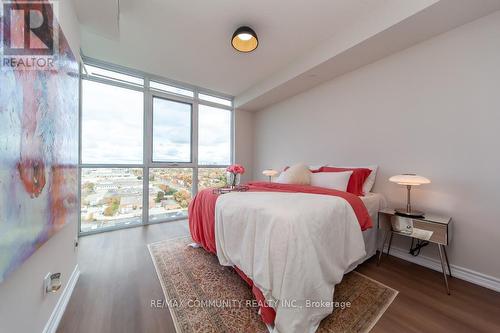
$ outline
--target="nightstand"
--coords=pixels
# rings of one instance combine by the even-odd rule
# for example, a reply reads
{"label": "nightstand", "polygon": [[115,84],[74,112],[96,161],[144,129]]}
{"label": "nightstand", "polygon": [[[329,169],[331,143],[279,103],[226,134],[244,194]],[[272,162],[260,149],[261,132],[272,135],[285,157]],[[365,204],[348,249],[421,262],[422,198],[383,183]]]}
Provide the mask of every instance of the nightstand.
{"label": "nightstand", "polygon": [[394,234],[422,240],[437,244],[446,288],[448,295],[450,292],[447,278],[446,267],[451,278],[451,271],[445,247],[451,242],[451,218],[447,217],[442,217],[431,214],[426,214],[422,217],[408,217],[398,214],[392,209],[383,209],[378,212],[378,229],[385,229],[384,238],[381,249],[379,250],[378,265],[380,263],[387,238],[389,238],[389,242],[388,246],[387,255],[389,254],[393,237]]}

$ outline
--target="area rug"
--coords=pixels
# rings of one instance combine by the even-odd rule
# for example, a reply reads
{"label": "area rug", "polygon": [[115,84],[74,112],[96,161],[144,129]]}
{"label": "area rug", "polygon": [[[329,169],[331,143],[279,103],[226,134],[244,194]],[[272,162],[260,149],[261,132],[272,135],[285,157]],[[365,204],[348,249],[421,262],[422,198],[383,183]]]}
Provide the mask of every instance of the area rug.
{"label": "area rug", "polygon": [[[225,333],[247,332],[264,333],[269,331],[261,320],[255,302],[251,302],[254,298],[249,287],[232,268],[219,265],[217,258],[203,249],[189,247],[190,238],[182,238],[153,243],[148,245],[149,250],[166,299],[151,305],[157,308],[170,310],[177,333],[201,333],[210,332]],[[321,333],[332,332],[369,332],[397,295],[397,291],[357,272],[352,272],[344,276],[340,284],[335,287],[334,301],[343,306],[336,307],[332,314],[323,320],[317,332]]]}

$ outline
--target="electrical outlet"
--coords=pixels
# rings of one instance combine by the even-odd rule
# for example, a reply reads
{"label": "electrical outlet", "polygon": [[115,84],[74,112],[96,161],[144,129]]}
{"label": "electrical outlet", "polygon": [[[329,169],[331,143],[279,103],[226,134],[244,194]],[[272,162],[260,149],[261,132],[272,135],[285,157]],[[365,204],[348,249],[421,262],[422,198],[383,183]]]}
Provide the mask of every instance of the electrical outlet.
{"label": "electrical outlet", "polygon": [[61,279],[61,273],[57,273],[51,274],[50,272],[45,276],[44,281],[44,289],[45,293],[55,293],[60,289],[62,284]]}

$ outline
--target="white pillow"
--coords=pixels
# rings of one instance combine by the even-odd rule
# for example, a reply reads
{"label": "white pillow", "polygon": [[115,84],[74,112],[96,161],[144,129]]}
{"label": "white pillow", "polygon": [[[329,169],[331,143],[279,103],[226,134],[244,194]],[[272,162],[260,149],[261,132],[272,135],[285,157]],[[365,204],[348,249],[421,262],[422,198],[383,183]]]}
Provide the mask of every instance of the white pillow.
{"label": "white pillow", "polygon": [[[307,165],[307,167],[310,171],[314,171],[319,169],[325,165]],[[280,169],[284,171],[284,169],[288,167],[289,169],[289,166],[287,166],[287,167]]]}
{"label": "white pillow", "polygon": [[309,170],[311,170],[312,171],[320,169],[323,165],[310,165],[308,166]]}
{"label": "white pillow", "polygon": [[368,177],[365,181],[363,187],[363,192],[365,193],[370,193],[374,185],[376,178],[376,174],[379,166],[375,165],[365,167],[372,171]]}
{"label": "white pillow", "polygon": [[326,188],[338,190],[342,191],[346,191],[348,183],[353,171],[346,171],[344,172],[326,172],[312,173],[311,178],[311,185]]}
{"label": "white pillow", "polygon": [[282,172],[279,176],[276,181],[277,183],[290,184],[305,185],[309,185],[310,183],[311,172],[308,167],[303,164],[297,164],[290,167],[286,170]]}
{"label": "white pillow", "polygon": [[378,167],[377,165],[363,166],[343,166],[331,165],[332,164],[326,166],[328,166],[342,168],[366,168],[371,170],[370,174],[365,181],[363,185],[363,191],[365,194],[369,193],[372,189],[374,185],[376,179],[376,175]]}

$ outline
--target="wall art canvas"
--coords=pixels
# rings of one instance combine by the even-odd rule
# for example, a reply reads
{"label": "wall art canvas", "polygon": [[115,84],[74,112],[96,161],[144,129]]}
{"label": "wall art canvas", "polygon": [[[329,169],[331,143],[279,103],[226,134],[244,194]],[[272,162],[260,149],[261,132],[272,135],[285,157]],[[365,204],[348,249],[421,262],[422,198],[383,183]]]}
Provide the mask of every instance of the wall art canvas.
{"label": "wall art canvas", "polygon": [[[42,27],[23,22],[23,15],[16,15],[27,8],[17,7],[18,11],[9,16],[11,21],[6,23],[7,11],[13,8],[3,6],[2,22],[2,61],[0,71],[0,283],[48,240],[66,225],[77,221],[77,193],[79,73],[78,64],[56,20]],[[52,19],[52,9],[47,2],[34,10],[35,21]],[[35,52],[37,61],[30,55],[29,45],[46,52]],[[31,44],[23,45],[26,29],[30,35]],[[17,46],[11,50],[23,52],[8,52],[11,46]]]}

